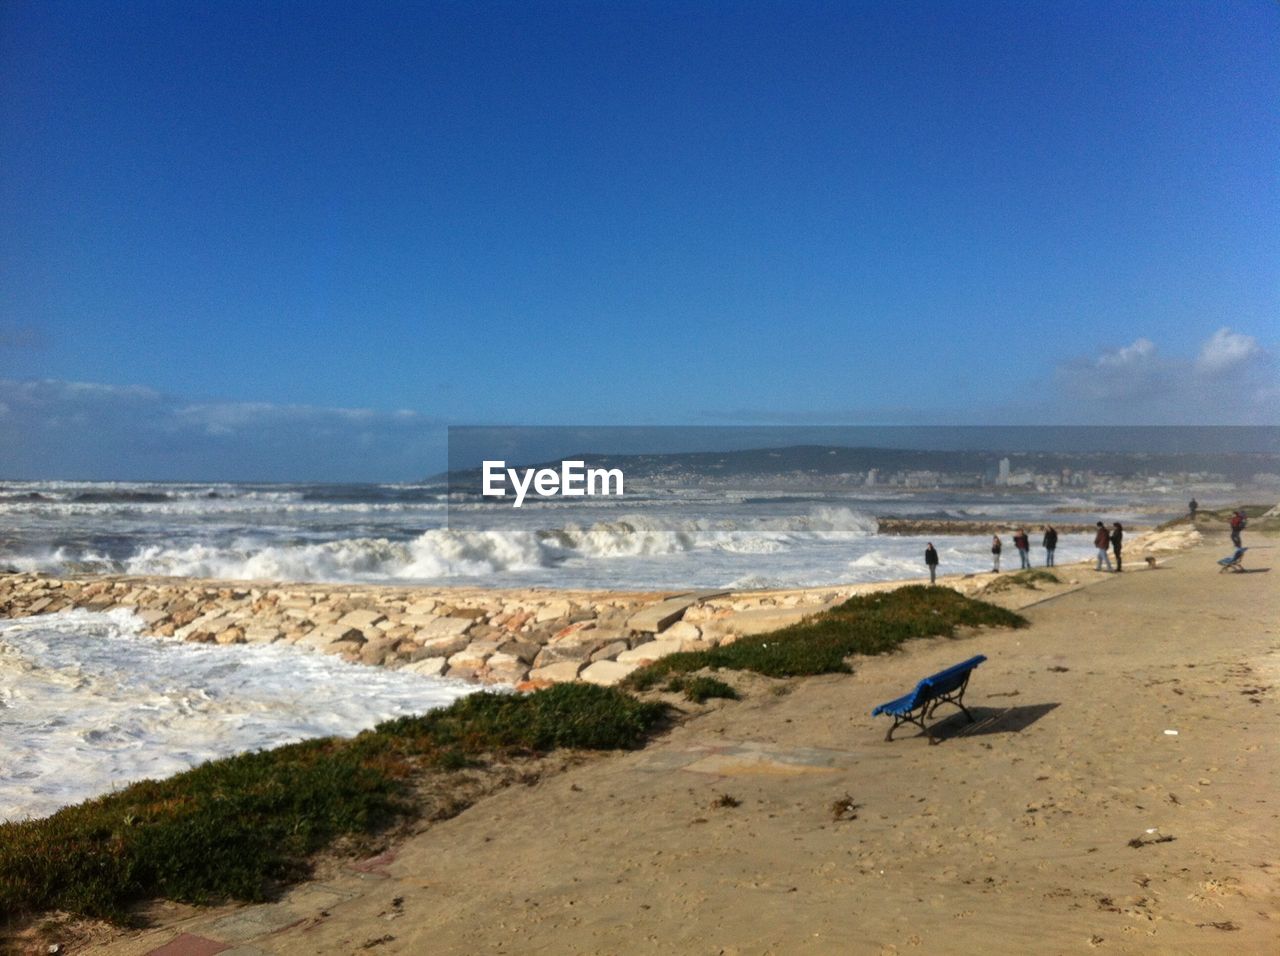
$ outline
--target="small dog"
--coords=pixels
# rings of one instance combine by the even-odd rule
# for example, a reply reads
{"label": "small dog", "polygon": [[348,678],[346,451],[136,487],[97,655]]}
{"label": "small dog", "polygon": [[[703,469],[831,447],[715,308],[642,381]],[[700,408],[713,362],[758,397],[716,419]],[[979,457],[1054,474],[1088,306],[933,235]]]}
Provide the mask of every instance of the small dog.
{"label": "small dog", "polygon": [[1149,569],[1155,569],[1157,566],[1157,562],[1155,557],[1151,556],[1145,556],[1145,560]]}

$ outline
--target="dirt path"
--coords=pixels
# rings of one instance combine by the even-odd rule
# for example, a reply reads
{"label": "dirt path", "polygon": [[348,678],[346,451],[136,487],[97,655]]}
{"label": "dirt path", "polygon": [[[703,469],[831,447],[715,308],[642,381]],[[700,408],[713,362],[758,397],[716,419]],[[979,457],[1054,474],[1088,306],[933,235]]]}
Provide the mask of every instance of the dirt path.
{"label": "dirt path", "polygon": [[[509,789],[409,840],[384,857],[296,889],[280,903],[197,915],[96,949],[116,953],[520,953],[792,953],[1267,952],[1280,936],[1280,551],[1260,538],[1249,553],[1254,566],[1277,565],[1273,573],[1218,574],[1214,560],[1226,551],[1217,541],[1149,570],[1142,566],[1029,608],[1032,629],[916,643],[905,653],[860,662],[854,674],[792,682],[779,694],[764,684],[750,697],[688,722],[643,751],[596,760],[530,787]],[[948,719],[936,748],[907,732],[886,744],[886,721],[868,716],[874,705],[906,691],[921,677],[974,653],[987,654],[966,699],[978,720]]]}

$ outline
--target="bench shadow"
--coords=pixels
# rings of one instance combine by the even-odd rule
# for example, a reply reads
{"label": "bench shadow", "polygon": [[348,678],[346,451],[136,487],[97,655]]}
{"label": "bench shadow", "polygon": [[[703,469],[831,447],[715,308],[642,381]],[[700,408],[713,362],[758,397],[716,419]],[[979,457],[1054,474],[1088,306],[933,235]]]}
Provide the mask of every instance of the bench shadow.
{"label": "bench shadow", "polygon": [[937,738],[981,736],[992,734],[1021,732],[1061,705],[1057,701],[1041,704],[1001,707],[967,706],[974,719],[971,724],[960,710],[935,724],[931,724],[931,729]]}

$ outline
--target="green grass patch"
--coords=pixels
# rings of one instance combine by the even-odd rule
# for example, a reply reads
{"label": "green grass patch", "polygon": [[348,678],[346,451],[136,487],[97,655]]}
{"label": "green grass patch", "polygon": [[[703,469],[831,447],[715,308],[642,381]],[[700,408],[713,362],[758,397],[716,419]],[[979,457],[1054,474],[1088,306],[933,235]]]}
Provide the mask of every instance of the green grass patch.
{"label": "green grass patch", "polygon": [[630,674],[624,684],[638,690],[650,689],[674,674],[688,674],[705,668],[747,670],[771,677],[790,677],[849,671],[845,659],[852,654],[877,654],[889,652],[914,637],[953,636],[957,628],[967,626],[1026,627],[1027,621],[1019,615],[982,601],[972,600],[949,588],[914,585],[883,593],[854,597],[833,609],[769,634],[741,638],[736,642],[705,651],[671,654]]}
{"label": "green grass patch", "polygon": [[683,692],[686,699],[700,704],[709,699],[716,698],[735,700],[739,699],[739,695],[735,689],[721,680],[712,677],[678,674],[670,678],[664,689],[673,692]]}
{"label": "green grass patch", "polygon": [[563,748],[610,749],[636,746],[664,720],[663,704],[642,702],[621,691],[584,684],[565,684],[527,695],[476,693],[436,712],[387,722],[350,740],[328,738],[213,761],[163,781],[144,781],[39,820],[0,824],[0,912],[16,915],[58,910],[77,915],[121,920],[132,902],[159,897],[200,904],[225,899],[255,901],[268,898],[274,885],[305,876],[307,857],[343,836],[375,833],[415,812],[410,797],[413,780],[425,773],[443,773],[474,764],[479,755],[537,753]]}
{"label": "green grass patch", "polygon": [[1060,584],[1061,580],[1057,575],[1050,571],[1043,569],[1026,569],[1016,573],[1003,575],[989,582],[983,589],[983,593],[993,593],[1020,587],[1032,590],[1038,590],[1038,584]]}

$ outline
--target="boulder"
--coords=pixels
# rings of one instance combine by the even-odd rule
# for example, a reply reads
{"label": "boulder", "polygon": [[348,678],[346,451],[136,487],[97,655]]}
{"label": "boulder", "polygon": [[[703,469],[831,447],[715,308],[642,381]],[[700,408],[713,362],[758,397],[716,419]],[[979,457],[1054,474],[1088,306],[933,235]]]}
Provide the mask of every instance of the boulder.
{"label": "boulder", "polygon": [[489,681],[514,684],[523,680],[529,673],[530,669],[528,664],[513,655],[499,652],[490,656],[485,663]]}
{"label": "boulder", "polygon": [[386,620],[386,616],[378,611],[370,609],[357,609],[349,612],[342,616],[336,623],[340,626],[357,629],[366,634],[373,629],[380,623]]}
{"label": "boulder", "polygon": [[417,643],[421,645],[425,657],[441,656],[448,657],[466,648],[470,642],[465,636],[458,636],[440,637],[432,639],[424,640],[419,636]]}
{"label": "boulder", "polygon": [[337,625],[330,624],[316,627],[298,639],[297,644],[310,647],[323,649],[336,642],[343,641],[364,641],[363,633],[354,628],[343,628]]}
{"label": "boulder", "polygon": [[570,624],[556,631],[552,639],[557,642],[591,640],[596,637],[592,632],[595,628],[594,620],[586,620]]}
{"label": "boulder", "polygon": [[533,662],[539,669],[552,664],[563,662],[585,662],[591,657],[591,652],[595,649],[594,645],[576,644],[565,644],[561,645],[548,645],[542,648]]}
{"label": "boulder", "polygon": [[695,641],[701,637],[701,631],[699,627],[686,620],[679,620],[661,633],[664,640]]}
{"label": "boulder", "polygon": [[233,626],[227,628],[216,634],[215,640],[219,644],[225,645],[234,644],[241,644],[246,642],[244,631],[239,627]]}
{"label": "boulder", "polygon": [[531,619],[532,613],[525,611],[519,611],[511,614],[501,625],[510,632],[514,633],[520,630],[522,626]]}
{"label": "boulder", "polygon": [[244,635],[246,643],[262,644],[273,643],[284,636],[278,627],[263,625],[252,625],[244,629]]}
{"label": "boulder", "polygon": [[569,602],[561,600],[551,602],[538,609],[534,619],[536,624],[561,618],[567,618],[573,610]]}
{"label": "boulder", "polygon": [[459,617],[436,617],[418,631],[418,639],[424,643],[428,640],[441,637],[455,637],[466,633],[474,623],[474,619]]}
{"label": "boulder", "polygon": [[540,645],[530,642],[510,640],[500,644],[498,648],[499,652],[510,654],[514,656],[525,663],[532,663],[543,649]]}
{"label": "boulder", "polygon": [[448,668],[447,658],[443,657],[429,657],[405,665],[401,670],[425,676],[442,676]]}
{"label": "boulder", "polygon": [[468,671],[472,674],[479,671],[495,650],[491,645],[469,645],[468,647],[450,656],[448,662],[451,673],[455,672]]}
{"label": "boulder", "polygon": [[592,653],[590,657],[591,661],[614,659],[620,654],[628,650],[628,646],[627,641],[617,640],[604,645]]}
{"label": "boulder", "polygon": [[603,686],[612,686],[618,683],[636,669],[639,665],[622,663],[615,661],[601,660],[589,664],[579,675],[580,679],[586,682]]}
{"label": "boulder", "polygon": [[549,682],[553,683],[570,682],[576,679],[583,666],[583,662],[571,661],[562,661],[532,669],[527,676],[530,682]]}
{"label": "boulder", "polygon": [[324,652],[334,654],[339,654],[349,661],[354,662],[360,660],[360,655],[365,643],[362,637],[361,641],[345,640],[332,643],[323,648]]}
{"label": "boulder", "polygon": [[385,637],[368,641],[360,649],[360,658],[362,663],[373,666],[382,665],[388,656],[393,654],[400,640]]}
{"label": "boulder", "polygon": [[197,633],[214,635],[231,625],[231,621],[225,616],[221,610],[217,610],[193,618],[189,623],[179,626],[175,632],[176,637],[185,640]]}
{"label": "boulder", "polygon": [[678,640],[669,640],[665,638],[648,642],[618,654],[615,661],[620,664],[639,665],[651,663],[664,657],[682,650],[682,642]]}

